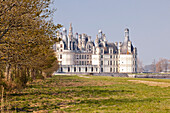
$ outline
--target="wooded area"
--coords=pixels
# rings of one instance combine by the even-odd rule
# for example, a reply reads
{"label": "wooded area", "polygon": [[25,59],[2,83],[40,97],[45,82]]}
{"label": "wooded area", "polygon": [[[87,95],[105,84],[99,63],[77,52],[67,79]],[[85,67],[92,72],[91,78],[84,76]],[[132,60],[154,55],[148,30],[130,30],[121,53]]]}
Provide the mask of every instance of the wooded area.
{"label": "wooded area", "polygon": [[54,13],[55,9],[51,9],[49,5],[53,2],[49,0],[1,0],[0,7],[0,75],[1,73],[0,80],[0,84],[7,84],[3,86],[10,88],[17,87],[21,87],[25,86],[28,81],[31,81],[37,78],[43,78],[52,74],[53,71],[57,69],[58,65],[54,52],[52,47],[55,42],[59,40],[57,37],[57,31],[62,27],[59,23],[58,25],[53,24],[52,17],[53,12]]}

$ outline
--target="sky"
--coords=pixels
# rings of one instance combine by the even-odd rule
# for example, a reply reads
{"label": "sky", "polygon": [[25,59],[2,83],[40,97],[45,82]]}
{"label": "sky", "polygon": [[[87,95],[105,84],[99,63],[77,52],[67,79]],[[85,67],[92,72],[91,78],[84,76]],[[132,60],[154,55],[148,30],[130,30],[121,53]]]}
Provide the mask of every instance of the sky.
{"label": "sky", "polygon": [[53,18],[55,24],[62,24],[68,31],[70,22],[73,26],[73,32],[78,32],[79,34],[84,33],[90,36],[92,36],[92,40],[95,40],[97,33],[100,28],[106,35],[108,42],[122,42],[124,39],[124,29],[129,27],[130,33],[130,39],[135,47],[137,47],[138,53],[138,57],[143,63],[145,65],[151,64],[154,60],[154,58],[157,62],[160,58],[165,58],[170,59],[170,0],[54,0],[54,4],[51,6],[57,9],[55,13]]}

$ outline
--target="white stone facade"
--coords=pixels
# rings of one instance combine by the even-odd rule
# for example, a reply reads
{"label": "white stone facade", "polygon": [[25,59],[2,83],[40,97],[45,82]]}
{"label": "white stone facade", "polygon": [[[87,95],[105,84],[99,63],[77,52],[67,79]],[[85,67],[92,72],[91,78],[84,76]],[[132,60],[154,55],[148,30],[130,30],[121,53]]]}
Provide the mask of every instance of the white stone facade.
{"label": "white stone facade", "polygon": [[64,27],[63,32],[59,33],[59,37],[63,40],[61,41],[56,43],[54,47],[55,51],[56,51],[56,55],[58,59],[60,67],[58,71],[59,72],[63,72],[68,73],[66,72],[81,73],[136,73],[137,71],[137,51],[136,47],[133,47],[132,43],[129,39],[129,29],[125,29],[125,38],[123,42],[116,43],[109,43],[106,39],[105,33],[104,35],[100,29],[98,34],[97,34],[95,42],[92,41],[90,36],[86,34],[81,34],[75,33],[77,34],[73,35],[73,31],[72,24],[70,24],[69,33],[67,36],[67,31]]}

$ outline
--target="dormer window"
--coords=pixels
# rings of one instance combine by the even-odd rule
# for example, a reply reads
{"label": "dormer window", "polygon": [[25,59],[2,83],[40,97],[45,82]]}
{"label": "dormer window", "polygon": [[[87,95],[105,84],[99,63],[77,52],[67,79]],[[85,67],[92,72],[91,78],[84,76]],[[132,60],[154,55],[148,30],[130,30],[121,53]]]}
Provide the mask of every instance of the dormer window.
{"label": "dormer window", "polygon": [[60,59],[62,59],[62,55],[60,53]]}
{"label": "dormer window", "polygon": [[61,43],[60,45],[61,49],[63,47]]}
{"label": "dormer window", "polygon": [[114,53],[113,52],[111,48],[110,50],[110,54]]}
{"label": "dormer window", "polygon": [[101,49],[101,53],[103,53],[103,49]]}

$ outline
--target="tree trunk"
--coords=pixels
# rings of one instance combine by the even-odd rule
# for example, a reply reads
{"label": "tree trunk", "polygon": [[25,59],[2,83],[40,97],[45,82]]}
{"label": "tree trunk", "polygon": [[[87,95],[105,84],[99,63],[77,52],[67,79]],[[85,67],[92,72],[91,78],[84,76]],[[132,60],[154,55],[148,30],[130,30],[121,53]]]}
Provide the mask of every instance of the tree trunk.
{"label": "tree trunk", "polygon": [[42,71],[42,75],[45,79],[47,76],[47,74],[46,73]]}
{"label": "tree trunk", "polygon": [[1,113],[4,113],[4,96],[3,98],[4,94],[3,96],[4,93],[4,89],[3,85],[1,86],[2,92],[1,105]]}
{"label": "tree trunk", "polygon": [[28,68],[26,68],[26,74],[29,79],[30,76],[30,69]]}
{"label": "tree trunk", "polygon": [[32,80],[35,79],[35,69],[31,69],[31,76]]}
{"label": "tree trunk", "polygon": [[6,68],[5,77],[7,81],[11,80],[11,74],[10,67],[11,69],[11,64],[7,63],[6,66]]}

